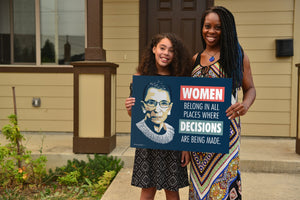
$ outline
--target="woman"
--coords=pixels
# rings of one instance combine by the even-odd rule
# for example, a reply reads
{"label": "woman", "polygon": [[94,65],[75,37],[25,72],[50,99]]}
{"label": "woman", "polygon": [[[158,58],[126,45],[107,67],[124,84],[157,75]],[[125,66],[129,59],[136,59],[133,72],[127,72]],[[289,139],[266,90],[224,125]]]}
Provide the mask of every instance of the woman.
{"label": "woman", "polygon": [[[181,188],[189,185],[187,171],[186,167],[189,162],[189,152],[183,151],[184,152],[165,150],[143,149],[136,148],[135,157],[132,180],[131,184],[138,187],[142,188],[140,198],[141,200],[154,199],[156,191],[161,189],[165,190],[167,200],[179,200],[179,188]],[[191,61],[187,50],[179,38],[174,34],[167,33],[163,34],[159,34],[154,36],[151,42],[148,46],[142,58],[142,60],[137,70],[137,75],[178,76],[190,76],[191,70]],[[131,109],[135,102],[135,97],[130,97],[126,99],[125,104],[128,113],[131,117]],[[148,114],[154,115],[161,110],[151,109],[151,102],[148,106]],[[161,131],[168,131],[165,126]],[[147,102],[151,95],[144,100]],[[152,122],[159,122],[153,118]],[[158,125],[155,125],[158,129],[162,126]],[[161,101],[158,99],[151,99],[157,101]]]}
{"label": "woman", "polygon": [[[239,167],[240,131],[240,116],[245,115],[255,99],[256,93],[251,72],[250,63],[248,58],[241,47],[238,41],[234,17],[230,11],[225,8],[220,6],[216,6],[206,10],[202,17],[201,21],[202,39],[204,50],[193,57],[194,67],[192,74],[193,77],[226,78],[232,78],[232,105],[226,111],[226,116],[231,120],[230,127],[230,133],[229,154],[195,152],[191,152],[191,179],[189,193],[189,200],[224,199],[241,199],[241,183]],[[237,91],[241,87],[243,91],[243,98],[242,102],[238,102]]]}

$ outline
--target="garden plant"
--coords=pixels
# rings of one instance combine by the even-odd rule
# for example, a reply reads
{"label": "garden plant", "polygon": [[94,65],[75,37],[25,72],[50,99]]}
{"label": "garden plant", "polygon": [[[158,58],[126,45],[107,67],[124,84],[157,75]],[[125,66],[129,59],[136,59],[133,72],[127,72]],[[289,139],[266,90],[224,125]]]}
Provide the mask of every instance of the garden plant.
{"label": "garden plant", "polygon": [[30,152],[23,144],[25,138],[21,133],[18,124],[16,115],[9,115],[10,124],[6,125],[2,128],[2,134],[9,142],[5,145],[0,145],[0,199],[86,199],[100,199],[111,182],[124,165],[120,159],[110,156],[95,154],[92,156],[88,155],[88,162],[82,161],[76,159],[68,160],[66,166],[58,167],[54,170],[46,171],[47,158],[43,153],[41,148],[39,156],[34,160]]}

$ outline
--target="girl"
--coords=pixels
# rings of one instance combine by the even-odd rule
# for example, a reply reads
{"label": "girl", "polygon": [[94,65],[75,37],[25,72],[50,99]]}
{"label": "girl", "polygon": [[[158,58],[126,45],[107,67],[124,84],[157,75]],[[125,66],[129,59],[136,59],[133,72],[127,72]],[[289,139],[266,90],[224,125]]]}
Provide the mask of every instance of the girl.
{"label": "girl", "polygon": [[[190,159],[189,152],[185,152],[166,150],[142,149],[136,148],[135,157],[132,180],[131,185],[142,188],[140,200],[153,199],[157,190],[164,189],[165,191],[167,200],[179,200],[179,194],[178,189],[189,185],[186,167]],[[138,67],[136,75],[179,76],[190,76],[191,70],[191,62],[188,51],[179,38],[175,34],[169,33],[155,35],[145,51],[140,64]],[[125,104],[128,113],[131,117],[131,109],[135,102],[135,97],[130,97],[126,99]]]}

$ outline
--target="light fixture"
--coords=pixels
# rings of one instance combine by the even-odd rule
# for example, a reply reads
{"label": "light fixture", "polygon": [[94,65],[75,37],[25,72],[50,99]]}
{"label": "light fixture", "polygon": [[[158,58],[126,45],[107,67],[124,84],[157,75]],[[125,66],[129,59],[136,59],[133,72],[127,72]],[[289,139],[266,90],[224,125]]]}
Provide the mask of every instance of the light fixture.
{"label": "light fixture", "polygon": [[40,107],[41,105],[41,99],[38,97],[33,97],[32,102],[32,106],[35,107]]}

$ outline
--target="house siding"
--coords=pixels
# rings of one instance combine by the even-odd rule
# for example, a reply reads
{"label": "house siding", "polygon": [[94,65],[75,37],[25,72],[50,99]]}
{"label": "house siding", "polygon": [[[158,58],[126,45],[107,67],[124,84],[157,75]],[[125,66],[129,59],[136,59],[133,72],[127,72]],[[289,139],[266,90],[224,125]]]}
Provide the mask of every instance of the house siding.
{"label": "house siding", "polygon": [[133,74],[136,73],[136,69],[138,64],[139,48],[139,0],[127,0],[121,1],[113,0],[103,0],[103,38],[104,36],[103,47],[106,51],[107,57],[107,61],[117,63],[119,66],[117,70],[116,107],[116,133],[130,133],[130,119],[124,106],[125,100],[129,95],[129,86]]}
{"label": "house siding", "polygon": [[[240,43],[249,57],[257,94],[256,101],[245,116],[241,117],[242,125],[242,135],[255,136],[295,137],[297,132],[298,76],[295,64],[300,62],[299,45],[300,22],[296,20],[299,15],[299,0],[266,0],[262,1],[256,0],[251,1],[245,0],[215,0],[215,5],[221,5],[227,7],[235,16]],[[13,112],[13,104],[11,87],[16,86],[18,115],[20,119],[19,123],[24,131],[46,131],[73,132],[73,73],[0,73],[0,128],[8,122],[7,116]],[[139,47],[139,0],[103,0],[103,47],[106,51],[106,61],[118,64],[116,80],[117,84],[116,91],[116,133],[130,133],[130,118],[127,114],[124,103],[129,94],[129,85],[138,65]],[[276,58],[275,39],[294,38],[294,57]],[[32,107],[31,102],[33,97],[41,97],[42,105],[39,109]],[[242,96],[240,91],[240,102]]]}
{"label": "house siding", "polygon": [[[275,54],[276,50],[275,45],[275,40],[279,39],[294,38],[294,5],[295,1],[291,0],[284,1],[278,0],[255,1],[239,0],[216,0],[214,5],[220,5],[224,6],[234,13],[236,21],[238,34],[240,42],[250,59],[254,82],[256,87],[257,93],[256,101],[245,116],[241,117],[242,125],[242,134],[252,136],[268,136],[295,137],[296,133],[296,121],[292,119],[297,117],[294,107],[297,102],[297,90],[294,89],[297,85],[297,77],[294,76],[295,70],[293,57],[281,58],[276,58]],[[130,132],[130,119],[127,115],[124,105],[125,98],[128,96],[128,85],[138,63],[133,62],[123,67],[123,63],[117,63],[121,65],[118,70],[117,105],[117,132]],[[240,92],[240,102],[243,94]],[[136,14],[136,20],[138,20],[138,14]],[[131,51],[132,55],[135,52]]]}
{"label": "house siding", "polygon": [[254,82],[257,92],[257,96],[255,102],[247,114],[241,118],[242,122],[242,135],[265,136],[271,136],[294,137],[296,133],[296,122],[292,119],[297,117],[296,112],[292,109],[296,102],[295,95],[296,79],[292,77],[295,70],[293,62],[293,57],[276,58],[276,53],[275,40],[280,39],[295,38],[293,30],[294,26],[294,5],[295,1],[291,0],[284,1],[276,0],[269,0],[261,1],[255,0],[251,1],[241,0],[217,0],[214,4],[224,6],[233,12],[236,20],[238,36],[241,44],[250,59]]}
{"label": "house siding", "polygon": [[[23,131],[31,131],[40,132],[44,131],[57,132],[68,132],[73,131],[73,74],[69,73],[22,73],[0,73],[0,127],[2,127],[9,122],[7,116],[8,116],[14,113],[14,111],[12,87],[15,87],[16,105],[19,125]],[[33,97],[39,97],[41,100],[41,107],[32,107],[32,101]]]}

